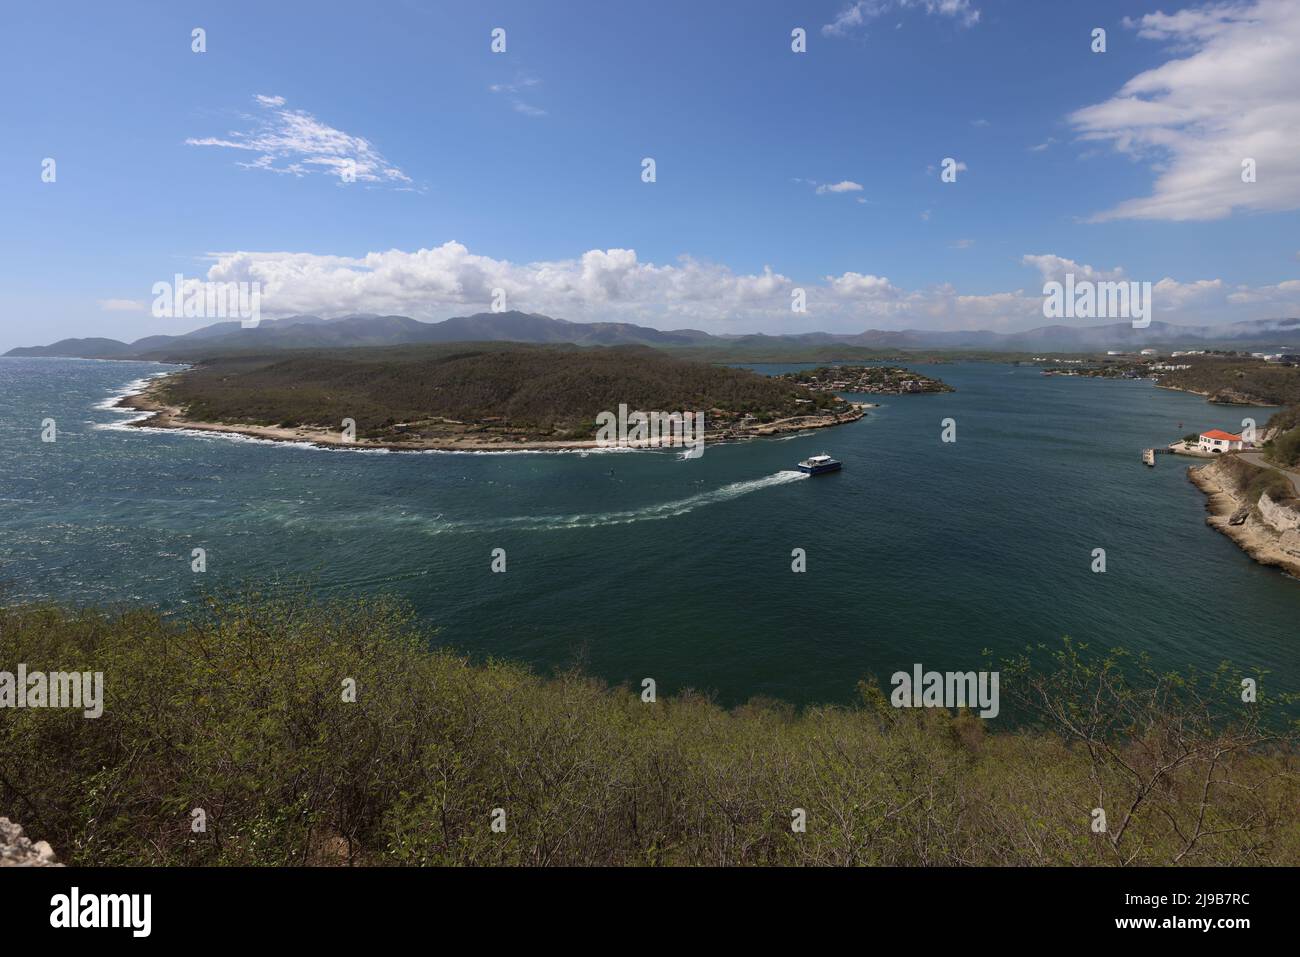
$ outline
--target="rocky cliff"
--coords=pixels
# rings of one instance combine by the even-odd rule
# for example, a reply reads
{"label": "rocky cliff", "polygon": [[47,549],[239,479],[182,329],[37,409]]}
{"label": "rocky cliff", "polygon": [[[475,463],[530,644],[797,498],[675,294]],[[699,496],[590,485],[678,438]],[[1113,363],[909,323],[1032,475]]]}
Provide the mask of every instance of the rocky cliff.
{"label": "rocky cliff", "polygon": [[1300,577],[1300,512],[1282,492],[1275,499],[1268,490],[1259,491],[1259,480],[1264,470],[1226,455],[1209,465],[1189,468],[1188,478],[1208,496],[1206,523],[1229,537],[1259,563],[1280,567],[1292,576]]}

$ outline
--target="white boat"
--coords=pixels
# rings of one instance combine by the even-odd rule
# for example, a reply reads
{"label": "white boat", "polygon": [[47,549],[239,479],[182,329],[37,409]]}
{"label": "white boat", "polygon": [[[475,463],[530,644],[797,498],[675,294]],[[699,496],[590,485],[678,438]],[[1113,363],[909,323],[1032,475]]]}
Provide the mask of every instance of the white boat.
{"label": "white boat", "polygon": [[832,458],[828,454],[824,454],[812,456],[798,463],[798,470],[813,475],[821,474],[840,470],[842,466],[841,462]]}

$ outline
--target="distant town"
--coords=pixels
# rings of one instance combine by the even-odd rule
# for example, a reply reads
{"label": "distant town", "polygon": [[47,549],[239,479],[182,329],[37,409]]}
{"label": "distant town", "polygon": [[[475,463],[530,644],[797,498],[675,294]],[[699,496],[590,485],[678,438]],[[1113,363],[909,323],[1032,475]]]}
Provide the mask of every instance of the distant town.
{"label": "distant town", "polygon": [[777,377],[795,382],[814,392],[824,392],[897,395],[919,393],[942,393],[955,391],[949,384],[902,367],[890,366],[841,365],[837,366],[820,366],[814,369],[785,373]]}
{"label": "distant town", "polygon": [[1243,352],[1228,350],[1179,350],[1163,353],[1155,349],[1148,348],[1135,352],[1109,350],[1102,356],[1065,358],[1057,356],[1033,356],[1029,363],[1044,365],[1043,374],[1111,378],[1147,378],[1160,381],[1162,374],[1190,370],[1203,363],[1214,361],[1228,361],[1265,364],[1280,367],[1292,367],[1300,364],[1300,353],[1279,353]]}

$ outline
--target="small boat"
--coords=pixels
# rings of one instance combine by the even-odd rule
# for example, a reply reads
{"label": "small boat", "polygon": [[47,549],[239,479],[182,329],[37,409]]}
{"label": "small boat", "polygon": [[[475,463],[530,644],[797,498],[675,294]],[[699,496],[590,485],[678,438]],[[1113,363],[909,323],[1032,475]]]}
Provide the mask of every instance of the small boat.
{"label": "small boat", "polygon": [[841,470],[842,463],[826,454],[822,454],[810,457],[798,463],[799,471],[814,475]]}

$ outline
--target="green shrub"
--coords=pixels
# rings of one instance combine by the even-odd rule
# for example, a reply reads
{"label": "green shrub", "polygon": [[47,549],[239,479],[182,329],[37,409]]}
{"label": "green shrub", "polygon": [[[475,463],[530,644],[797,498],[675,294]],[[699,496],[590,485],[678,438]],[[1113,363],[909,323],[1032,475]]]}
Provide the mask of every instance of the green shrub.
{"label": "green shrub", "polygon": [[[1242,708],[1232,676],[1219,672],[1207,684],[1095,657],[1068,643],[1043,672],[1017,661],[1003,671],[1004,716],[1013,697],[1027,718],[1000,731],[964,712],[894,710],[876,685],[864,683],[859,706],[795,709],[763,699],[729,712],[691,692],[652,703],[569,670],[545,678],[503,661],[475,664],[431,644],[404,609],[386,601],[320,603],[296,593],[213,602],[204,614],[182,623],[148,610],[80,611],[33,605],[0,610],[0,669],[103,671],[106,701],[101,718],[53,709],[0,710],[0,811],[52,845],[67,863],[109,865],[471,864],[660,865],[846,864],[910,865],[1191,864],[1300,864],[1300,800],[1293,739],[1265,729],[1263,704]],[[1091,832],[1092,809],[1100,804],[1110,817],[1107,834]],[[808,813],[805,834],[790,828],[796,807]],[[195,807],[206,812],[206,831],[190,829]],[[495,808],[506,811],[504,834],[491,828]],[[356,682],[356,702],[342,700],[346,679]]]}
{"label": "green shrub", "polygon": [[1270,442],[1267,454],[1270,460],[1285,467],[1292,467],[1300,465],[1300,427],[1296,427],[1277,436]]}

